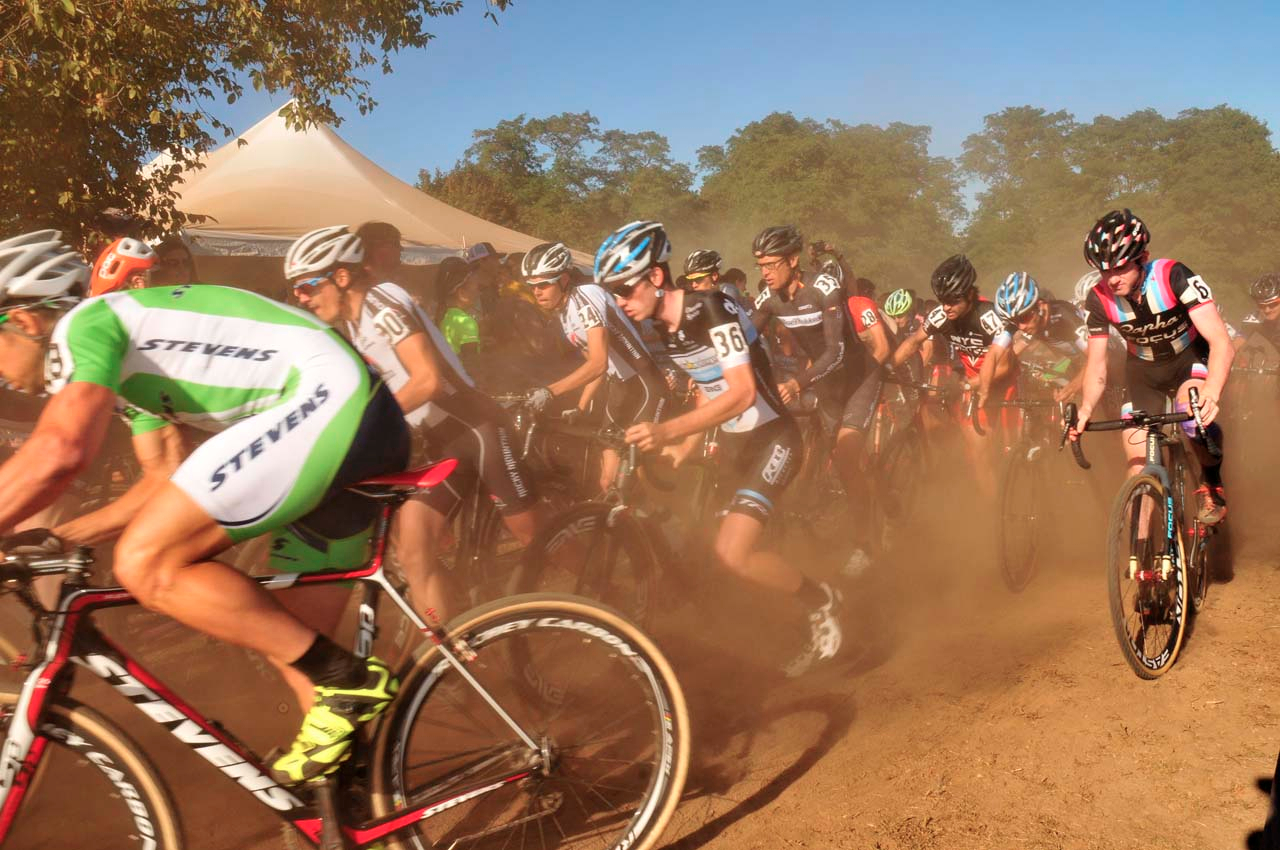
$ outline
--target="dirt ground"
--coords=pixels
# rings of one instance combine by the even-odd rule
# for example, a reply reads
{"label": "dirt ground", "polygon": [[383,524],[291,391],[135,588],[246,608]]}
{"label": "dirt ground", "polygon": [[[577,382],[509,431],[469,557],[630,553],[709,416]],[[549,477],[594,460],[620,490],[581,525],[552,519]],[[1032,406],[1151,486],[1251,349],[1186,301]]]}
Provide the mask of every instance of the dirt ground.
{"label": "dirt ground", "polygon": [[[1268,801],[1257,782],[1271,777],[1280,745],[1280,623],[1273,612],[1280,593],[1280,541],[1272,532],[1275,497],[1264,484],[1271,461],[1250,470],[1234,489],[1230,523],[1234,573],[1220,576],[1174,670],[1158,681],[1140,681],[1124,663],[1110,628],[1100,554],[1105,520],[1095,507],[1060,521],[1059,538],[1025,593],[1009,594],[997,575],[981,514],[938,508],[937,518],[959,517],[961,527],[920,527],[901,557],[867,581],[847,583],[849,646],[839,659],[790,682],[776,671],[794,645],[794,635],[771,626],[789,602],[761,612],[729,596],[715,618],[679,605],[654,630],[688,691],[694,731],[693,762],[684,801],[666,837],[667,847],[747,850],[758,848],[863,848],[909,850],[988,848],[1241,848],[1266,819]],[[252,850],[301,845],[236,791],[206,784],[209,773],[175,744],[152,736],[134,716],[113,714],[150,746],[183,811],[189,847],[199,850]],[[258,682],[235,700],[279,708],[247,740],[262,749],[287,738],[295,721],[279,693],[241,672],[226,672],[223,682]],[[87,847],[83,824],[61,815],[60,802],[44,802],[42,826],[11,847]],[[832,565],[815,558],[812,569],[833,574]],[[217,665],[202,657],[190,670]]]}

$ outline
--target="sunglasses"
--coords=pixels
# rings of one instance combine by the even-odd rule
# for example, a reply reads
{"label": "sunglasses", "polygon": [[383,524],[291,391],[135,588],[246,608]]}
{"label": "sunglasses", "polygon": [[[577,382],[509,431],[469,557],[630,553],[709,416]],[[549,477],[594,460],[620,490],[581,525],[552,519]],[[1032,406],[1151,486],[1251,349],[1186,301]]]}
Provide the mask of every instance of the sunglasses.
{"label": "sunglasses", "polygon": [[648,278],[648,273],[646,272],[631,279],[631,280],[614,285],[610,289],[611,294],[617,297],[628,298],[633,294],[638,286]]}
{"label": "sunglasses", "polygon": [[292,290],[295,295],[313,296],[325,282],[332,282],[332,271],[331,273],[316,277],[301,279],[292,284]]}

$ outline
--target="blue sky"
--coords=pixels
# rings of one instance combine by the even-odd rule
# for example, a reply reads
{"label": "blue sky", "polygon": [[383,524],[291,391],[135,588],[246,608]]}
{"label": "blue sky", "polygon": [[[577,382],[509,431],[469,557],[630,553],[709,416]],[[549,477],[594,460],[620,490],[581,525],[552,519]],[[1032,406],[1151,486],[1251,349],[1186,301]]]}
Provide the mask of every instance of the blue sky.
{"label": "blue sky", "polygon": [[[449,168],[470,144],[472,131],[524,113],[537,117],[564,111],[591,111],[608,128],[657,131],[669,137],[675,157],[692,163],[700,146],[722,143],[738,128],[773,111],[790,111],[800,116],[881,125],[896,121],[933,127],[932,153],[954,157],[989,112],[1024,104],[1069,111],[1084,122],[1099,114],[1118,116],[1150,106],[1170,116],[1182,109],[1228,103],[1280,128],[1276,36],[1280,31],[1280,4],[1247,3],[999,4],[763,2],[759,0],[621,3],[614,0],[518,0],[496,26],[482,17],[482,3],[470,0],[459,15],[429,22],[438,39],[425,49],[393,57],[395,73],[371,78],[378,108],[367,117],[348,107],[338,132],[378,164],[411,183],[421,168]],[[242,131],[285,98],[252,94],[219,114]]]}

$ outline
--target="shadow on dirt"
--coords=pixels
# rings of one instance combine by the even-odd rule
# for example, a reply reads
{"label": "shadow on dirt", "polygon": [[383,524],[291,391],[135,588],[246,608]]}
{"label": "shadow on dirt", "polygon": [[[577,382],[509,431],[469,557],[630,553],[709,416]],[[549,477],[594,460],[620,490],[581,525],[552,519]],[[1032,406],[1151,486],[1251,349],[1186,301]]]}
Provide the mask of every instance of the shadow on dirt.
{"label": "shadow on dirt", "polygon": [[1280,797],[1280,758],[1278,758],[1275,775],[1270,778],[1262,777],[1257,780],[1257,788],[1271,799],[1269,814],[1263,829],[1250,833],[1246,840],[1246,850],[1280,850]]}

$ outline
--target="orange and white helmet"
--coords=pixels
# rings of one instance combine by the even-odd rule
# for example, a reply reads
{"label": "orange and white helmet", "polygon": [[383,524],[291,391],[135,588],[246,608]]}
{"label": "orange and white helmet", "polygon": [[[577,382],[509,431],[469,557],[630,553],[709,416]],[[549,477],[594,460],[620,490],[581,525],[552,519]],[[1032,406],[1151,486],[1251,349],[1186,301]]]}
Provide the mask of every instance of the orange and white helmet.
{"label": "orange and white helmet", "polygon": [[123,288],[133,274],[149,271],[154,265],[157,257],[153,249],[143,241],[127,237],[123,237],[110,244],[100,255],[93,268],[90,283],[90,296],[102,295]]}

